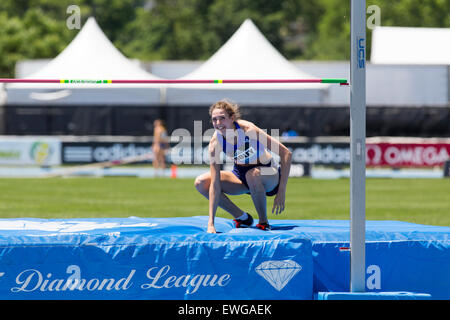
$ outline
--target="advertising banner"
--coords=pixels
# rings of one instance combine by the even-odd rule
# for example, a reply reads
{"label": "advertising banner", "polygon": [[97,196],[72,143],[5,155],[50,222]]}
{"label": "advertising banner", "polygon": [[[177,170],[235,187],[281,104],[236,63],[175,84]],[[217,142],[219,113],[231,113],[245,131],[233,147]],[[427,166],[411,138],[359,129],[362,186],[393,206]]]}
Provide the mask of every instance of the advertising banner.
{"label": "advertising banner", "polygon": [[[262,231],[252,234],[236,232],[206,233],[207,216],[190,218],[152,219],[133,218],[52,220],[36,219],[1,219],[0,224],[0,299],[120,299],[191,300],[304,299],[312,299],[313,276],[311,242],[307,239],[288,234],[275,236]],[[219,230],[232,230],[232,220],[218,218],[215,225]]]}
{"label": "advertising banner", "polygon": [[[138,156],[146,153],[151,152],[151,142],[62,142],[62,162],[65,164],[79,164],[112,161],[131,156]],[[350,160],[350,155],[349,144],[345,143],[304,143],[288,142],[284,144],[293,152],[292,159],[292,163],[299,164],[310,163],[328,165],[342,165],[349,164]],[[168,162],[176,164],[194,164],[201,165],[209,164],[208,143],[204,142],[198,142],[184,141],[177,143],[171,143],[171,147],[167,154],[166,159]],[[273,156],[277,161],[278,156],[274,154]]]}
{"label": "advertising banner", "polygon": [[139,156],[151,152],[151,142],[63,142],[62,147],[62,162],[65,164],[77,164],[102,162],[118,160],[128,157]]}
{"label": "advertising banner", "polygon": [[[366,143],[366,166],[413,167],[426,167],[443,166],[446,160],[450,160],[450,143]],[[66,164],[103,162],[116,160],[131,156],[137,156],[151,152],[150,143],[140,142],[133,143],[129,142],[86,142],[78,143],[74,142],[66,143],[62,143],[62,162]],[[282,142],[292,151],[292,164],[310,164],[330,166],[344,166],[350,164],[350,149],[349,144],[340,142],[332,143],[318,143],[290,142]],[[171,148],[166,157],[168,162],[176,164],[208,164],[209,159],[208,152],[208,143],[186,141],[188,142],[171,143]],[[273,155],[276,161],[279,156]]]}
{"label": "advertising banner", "polygon": [[366,162],[368,166],[380,166],[403,167],[426,167],[443,166],[446,160],[450,159],[450,143],[397,143],[379,143],[375,144],[366,144]]}
{"label": "advertising banner", "polygon": [[47,137],[43,138],[33,137],[0,137],[0,165],[31,165],[50,166],[61,165],[61,143],[60,139]]}

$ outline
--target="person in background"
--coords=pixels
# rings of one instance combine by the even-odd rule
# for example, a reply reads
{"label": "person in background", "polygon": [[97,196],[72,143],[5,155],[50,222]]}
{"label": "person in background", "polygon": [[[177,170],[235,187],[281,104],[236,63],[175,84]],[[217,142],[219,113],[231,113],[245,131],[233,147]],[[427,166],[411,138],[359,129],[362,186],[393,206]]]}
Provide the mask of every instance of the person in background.
{"label": "person in background", "polygon": [[154,122],[153,141],[152,145],[153,157],[153,165],[155,172],[155,176],[162,176],[164,172],[165,166],[166,168],[165,159],[166,153],[169,148],[169,139],[166,127],[165,126],[164,121],[160,119],[156,119]]}

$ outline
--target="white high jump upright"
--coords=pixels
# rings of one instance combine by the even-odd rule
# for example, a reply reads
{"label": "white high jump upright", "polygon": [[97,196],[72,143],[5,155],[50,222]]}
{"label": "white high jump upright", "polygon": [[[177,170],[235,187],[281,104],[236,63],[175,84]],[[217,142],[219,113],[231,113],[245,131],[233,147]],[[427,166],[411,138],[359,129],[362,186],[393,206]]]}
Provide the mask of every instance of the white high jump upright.
{"label": "white high jump upright", "polygon": [[351,0],[351,33],[350,82],[350,150],[351,154],[350,171],[350,251],[351,255],[350,268],[350,292],[365,292],[365,286],[365,182],[366,178],[365,165],[366,149],[365,145],[366,131],[366,0]]}

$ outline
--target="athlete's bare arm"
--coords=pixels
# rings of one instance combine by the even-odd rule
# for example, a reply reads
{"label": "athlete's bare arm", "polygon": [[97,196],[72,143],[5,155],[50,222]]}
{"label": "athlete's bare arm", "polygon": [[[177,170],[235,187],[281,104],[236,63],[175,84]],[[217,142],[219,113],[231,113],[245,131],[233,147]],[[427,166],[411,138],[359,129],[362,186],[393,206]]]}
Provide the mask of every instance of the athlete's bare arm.
{"label": "athlete's bare arm", "polygon": [[219,202],[221,192],[220,173],[220,153],[217,148],[218,142],[217,143],[216,133],[212,136],[209,146],[210,169],[211,177],[211,182],[209,192],[209,219],[207,233],[216,233],[214,222],[217,209]]}

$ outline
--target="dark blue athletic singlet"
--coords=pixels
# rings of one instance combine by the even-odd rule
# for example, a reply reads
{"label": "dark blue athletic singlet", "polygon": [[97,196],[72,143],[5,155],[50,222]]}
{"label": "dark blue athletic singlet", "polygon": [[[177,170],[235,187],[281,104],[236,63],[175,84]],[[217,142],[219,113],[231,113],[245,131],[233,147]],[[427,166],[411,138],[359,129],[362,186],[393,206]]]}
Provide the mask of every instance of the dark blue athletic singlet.
{"label": "dark blue athletic singlet", "polygon": [[[221,133],[217,131],[218,140],[221,145],[223,151],[227,156],[232,157],[236,164],[257,164],[259,158],[265,151],[265,146],[258,141],[256,137],[252,138],[246,135],[244,131],[237,122],[234,122],[238,135],[237,140],[237,144],[233,144],[229,143]],[[231,150],[234,153],[230,156]]]}
{"label": "dark blue athletic singlet", "polygon": [[[266,164],[263,164],[258,161],[260,156],[264,153],[266,149],[264,145],[260,143],[257,139],[253,139],[246,135],[244,131],[237,122],[234,122],[238,135],[237,140],[237,144],[230,144],[221,133],[217,131],[218,140],[222,147],[222,149],[226,156],[230,156],[230,151],[233,150],[232,157],[234,161],[234,166],[232,171],[236,176],[249,189],[246,179],[246,173],[253,168],[262,166],[267,167],[272,166],[272,160]],[[265,194],[271,197],[277,193],[279,184],[273,189]],[[278,173],[280,178],[280,169],[278,166]]]}

